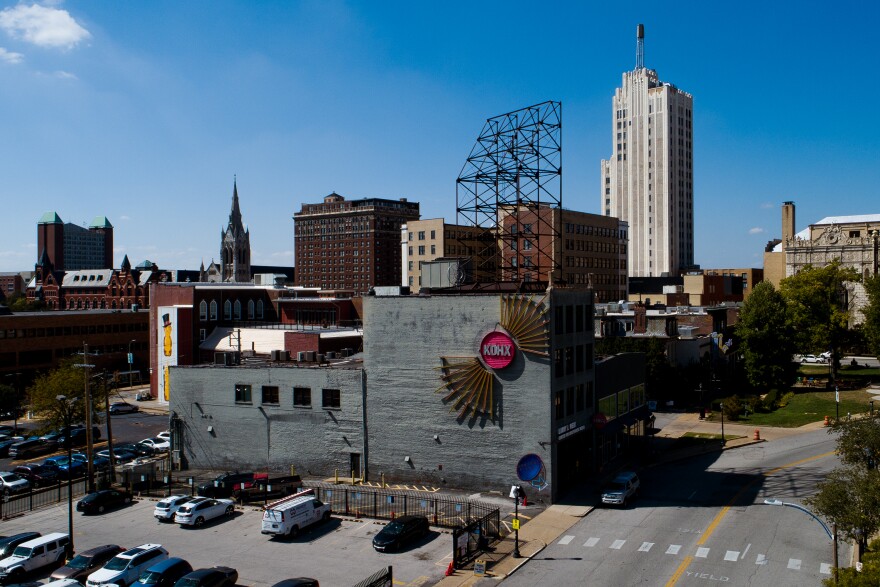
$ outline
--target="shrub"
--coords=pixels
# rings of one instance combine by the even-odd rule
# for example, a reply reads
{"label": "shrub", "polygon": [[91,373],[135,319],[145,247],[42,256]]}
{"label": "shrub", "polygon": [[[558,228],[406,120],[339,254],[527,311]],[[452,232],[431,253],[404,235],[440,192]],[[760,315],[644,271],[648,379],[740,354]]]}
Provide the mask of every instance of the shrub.
{"label": "shrub", "polygon": [[795,396],[795,392],[788,392],[783,395],[781,399],[778,400],[778,407],[782,408],[786,406]]}
{"label": "shrub", "polygon": [[777,404],[778,393],[778,389],[771,389],[764,397],[762,401],[764,406],[764,409],[769,412],[775,409]]}
{"label": "shrub", "polygon": [[725,415],[732,421],[738,420],[742,413],[743,405],[740,399],[736,394],[732,396],[722,400],[722,403]]}

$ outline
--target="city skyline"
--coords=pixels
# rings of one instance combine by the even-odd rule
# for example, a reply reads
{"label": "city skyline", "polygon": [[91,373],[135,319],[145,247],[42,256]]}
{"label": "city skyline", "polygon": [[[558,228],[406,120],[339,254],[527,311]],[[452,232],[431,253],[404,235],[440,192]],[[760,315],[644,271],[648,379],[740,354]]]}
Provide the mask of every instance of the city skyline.
{"label": "city skyline", "polygon": [[253,264],[293,265],[293,215],[303,205],[335,192],[348,199],[404,197],[420,204],[423,219],[440,218],[455,224],[455,181],[486,118],[550,99],[563,102],[563,204],[566,209],[600,214],[600,161],[613,152],[611,102],[622,75],[636,66],[635,25],[646,24],[644,65],[694,96],[694,261],[704,267],[761,267],[764,244],[782,235],[778,214],[783,200],[798,204],[797,231],[826,216],[880,213],[873,190],[880,180],[878,124],[872,117],[854,117],[843,92],[859,79],[859,94],[874,95],[879,81],[870,74],[874,51],[868,36],[852,31],[852,22],[872,21],[879,9],[854,3],[835,5],[783,3],[729,14],[699,4],[669,13],[647,3],[629,11],[563,4],[538,25],[531,4],[444,5],[441,11],[427,5],[340,3],[204,3],[135,5],[1,2],[0,7],[0,104],[6,116],[0,151],[7,222],[0,245],[0,271],[31,270],[38,258],[36,223],[45,212],[56,211],[64,221],[86,226],[95,216],[106,216],[114,226],[115,266],[126,253],[134,265],[147,258],[165,268],[197,269],[201,262],[219,261],[218,230],[225,227],[236,175],[244,224],[250,231]]}

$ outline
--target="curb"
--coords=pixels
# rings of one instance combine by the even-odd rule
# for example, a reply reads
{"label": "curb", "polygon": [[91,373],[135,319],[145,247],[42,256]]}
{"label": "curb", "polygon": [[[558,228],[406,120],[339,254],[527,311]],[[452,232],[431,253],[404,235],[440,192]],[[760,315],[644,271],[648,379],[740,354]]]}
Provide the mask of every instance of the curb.
{"label": "curb", "polygon": [[[541,546],[536,551],[527,557],[523,557],[521,561],[512,569],[508,572],[502,575],[498,575],[495,577],[502,579],[506,578],[513,574],[520,568],[530,561],[547,547],[547,544],[541,541]],[[511,557],[511,554],[507,554],[509,555],[505,558]]]}

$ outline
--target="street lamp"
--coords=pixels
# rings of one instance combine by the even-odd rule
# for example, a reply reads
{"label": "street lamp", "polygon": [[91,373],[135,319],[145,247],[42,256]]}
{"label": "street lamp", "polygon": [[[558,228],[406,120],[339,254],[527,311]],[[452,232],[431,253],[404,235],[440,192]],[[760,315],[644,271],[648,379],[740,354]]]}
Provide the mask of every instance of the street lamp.
{"label": "street lamp", "polygon": [[722,448],[726,443],[725,439],[724,426],[724,405],[722,400],[720,404],[721,424],[721,442]]}
{"label": "street lamp", "polygon": [[67,485],[68,507],[68,532],[69,536],[68,551],[67,555],[69,560],[73,556],[74,550],[73,513],[72,478],[73,478],[72,445],[70,432],[73,418],[74,403],[78,400],[74,397],[69,399],[64,395],[57,395],[55,399],[59,402],[59,406],[65,427],[65,443],[67,446],[67,473],[68,481]]}
{"label": "street lamp", "polygon": [[513,485],[511,489],[510,497],[514,499],[515,508],[514,521],[514,528],[515,538],[514,549],[512,555],[513,558],[521,558],[519,547],[519,522],[518,512],[519,502],[524,493],[522,489],[519,485]]}
{"label": "street lamp", "polygon": [[128,356],[127,354],[129,369],[129,387],[130,389],[133,385],[132,381],[133,361],[132,344],[138,342],[133,339],[128,342]]}

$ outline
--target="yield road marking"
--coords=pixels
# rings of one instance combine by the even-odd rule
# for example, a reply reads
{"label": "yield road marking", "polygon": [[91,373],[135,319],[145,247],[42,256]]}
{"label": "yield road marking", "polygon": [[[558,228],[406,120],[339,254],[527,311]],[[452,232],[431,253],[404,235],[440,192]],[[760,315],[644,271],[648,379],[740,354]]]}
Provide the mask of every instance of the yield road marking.
{"label": "yield road marking", "polygon": [[801,568],[801,561],[802,560],[790,558],[787,567],[789,569],[796,570],[800,570]]}
{"label": "yield road marking", "polygon": [[678,554],[681,548],[681,545],[670,545],[667,549],[665,553],[665,554],[676,555]]}
{"label": "yield road marking", "polygon": [[574,535],[567,535],[565,536],[559,540],[558,544],[562,545],[566,545],[570,543],[575,537]]}
{"label": "yield road marking", "polygon": [[585,547],[589,547],[591,548],[595,546],[599,541],[600,539],[597,537],[590,537],[584,544]]}
{"label": "yield road marking", "polygon": [[625,544],[626,540],[622,540],[618,539],[613,542],[609,548],[612,549],[621,549],[624,544]]}
{"label": "yield road marking", "polygon": [[653,546],[655,544],[651,542],[643,542],[641,546],[638,549],[638,551],[643,552],[649,552]]}
{"label": "yield road marking", "polygon": [[724,558],[725,561],[737,561],[739,558],[739,551],[726,551]]}
{"label": "yield road marking", "polygon": [[700,547],[699,549],[698,547],[696,552],[695,557],[700,558],[707,558],[707,557],[709,553],[710,549],[705,547]]}

